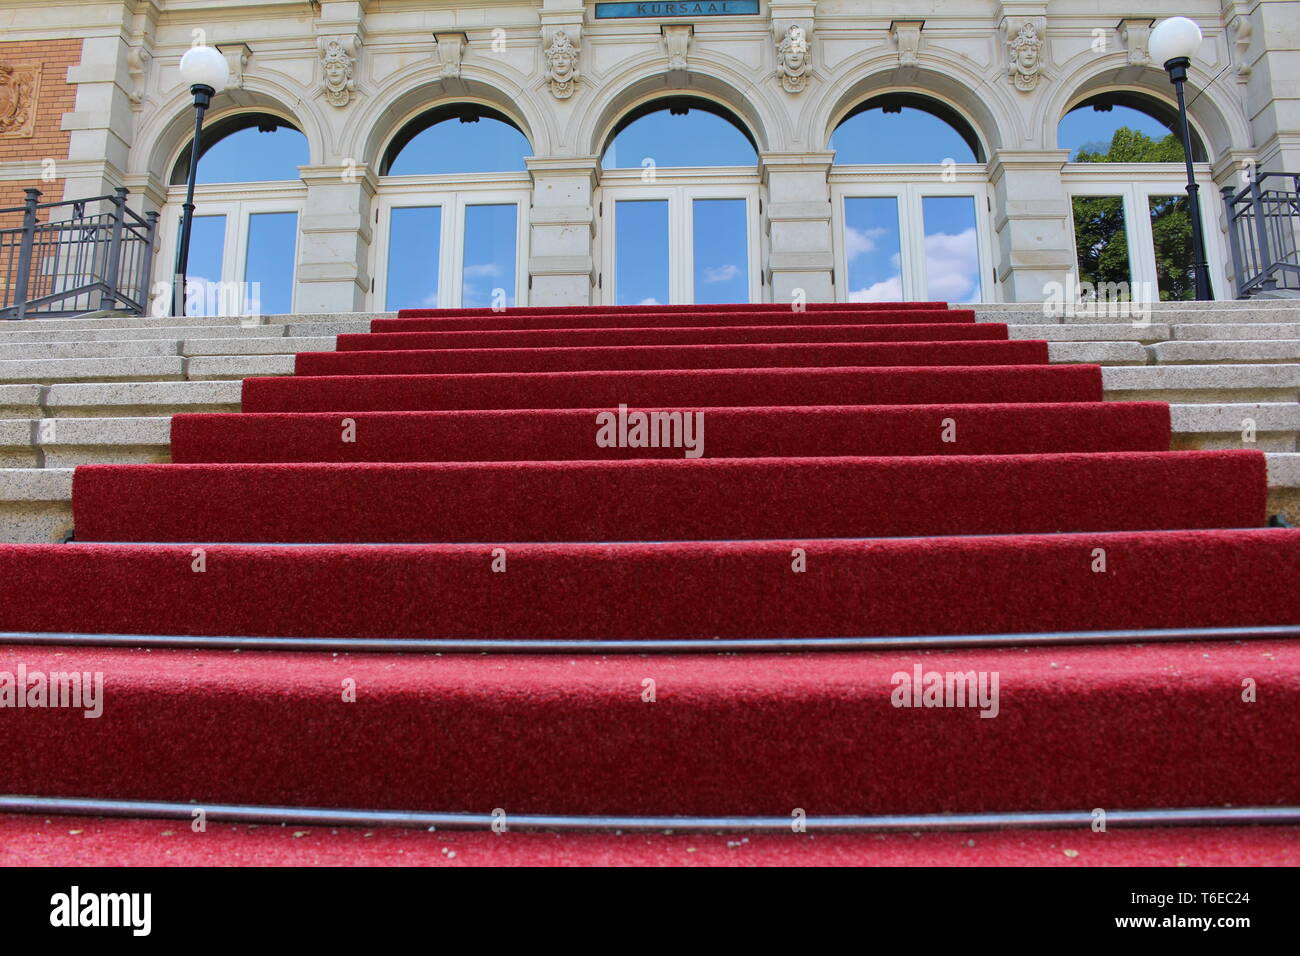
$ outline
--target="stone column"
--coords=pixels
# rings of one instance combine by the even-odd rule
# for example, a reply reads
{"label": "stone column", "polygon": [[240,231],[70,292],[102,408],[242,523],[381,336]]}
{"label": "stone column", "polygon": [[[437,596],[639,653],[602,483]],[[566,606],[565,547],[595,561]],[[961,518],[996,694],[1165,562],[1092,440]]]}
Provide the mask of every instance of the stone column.
{"label": "stone column", "polygon": [[372,285],[369,262],[374,229],[373,199],[378,185],[377,177],[369,166],[349,163],[342,165],[299,166],[301,179],[307,187],[307,196],[300,218],[296,286],[296,311],[306,313],[365,312]]}
{"label": "stone column", "polygon": [[1066,149],[1046,150],[998,150],[988,164],[990,181],[994,188],[995,273],[1002,290],[1002,300],[1009,302],[1042,302],[1049,282],[1064,283],[1066,274],[1075,269],[1071,204],[1061,177],[1061,171],[1070,154]]}
{"label": "stone column", "polygon": [[1300,85],[1295,81],[1300,72],[1300,2],[1269,2],[1249,3],[1244,0],[1224,0],[1221,14],[1227,26],[1235,79],[1243,86],[1261,171],[1300,172]]}
{"label": "stone column", "polygon": [[806,151],[802,152],[765,152],[760,155],[760,173],[767,190],[767,201],[764,208],[763,228],[768,238],[768,256],[764,268],[768,296],[772,302],[792,302],[801,293],[806,302],[834,301],[837,297],[835,283],[846,281],[845,277],[835,277],[832,235],[832,211],[828,175],[834,155],[833,151]]}
{"label": "stone column", "polygon": [[[127,62],[128,45],[120,35],[87,37],[83,40],[81,62],[67,70],[67,81],[76,85],[75,110],[63,115],[62,128],[70,133],[67,162],[59,161],[59,170],[64,179],[64,200],[106,194],[122,183],[121,178],[126,167],[135,117],[128,92],[131,86]],[[46,201],[57,198],[47,195]]]}
{"label": "stone column", "polygon": [[529,249],[525,250],[529,280],[526,304],[536,306],[589,305],[594,303],[595,277],[594,243],[596,219],[593,197],[597,178],[598,156],[569,158],[527,158],[526,164],[533,181],[533,193],[529,211]]}

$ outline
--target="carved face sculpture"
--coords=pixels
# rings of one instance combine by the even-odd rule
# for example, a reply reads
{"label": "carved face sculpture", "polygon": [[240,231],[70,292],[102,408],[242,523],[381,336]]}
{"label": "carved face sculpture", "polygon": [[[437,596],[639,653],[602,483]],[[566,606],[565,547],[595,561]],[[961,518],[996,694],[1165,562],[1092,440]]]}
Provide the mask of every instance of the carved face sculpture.
{"label": "carved face sculpture", "polygon": [[347,59],[341,48],[336,44],[331,44],[327,52],[324,64],[324,70],[327,84],[335,90],[341,87],[347,82],[348,64]]}
{"label": "carved face sculpture", "polygon": [[561,83],[568,81],[572,74],[575,58],[575,51],[565,32],[561,30],[556,32],[550,49],[548,53],[548,60],[552,79]]}
{"label": "carved face sculpture", "polygon": [[1011,43],[1012,60],[1015,70],[1022,76],[1027,77],[1036,73],[1039,62],[1039,53],[1040,41],[1037,31],[1032,24],[1025,24]]}
{"label": "carved face sculpture", "polygon": [[783,39],[780,45],[780,52],[786,72],[792,75],[798,75],[804,70],[807,60],[807,46],[802,29],[793,26]]}

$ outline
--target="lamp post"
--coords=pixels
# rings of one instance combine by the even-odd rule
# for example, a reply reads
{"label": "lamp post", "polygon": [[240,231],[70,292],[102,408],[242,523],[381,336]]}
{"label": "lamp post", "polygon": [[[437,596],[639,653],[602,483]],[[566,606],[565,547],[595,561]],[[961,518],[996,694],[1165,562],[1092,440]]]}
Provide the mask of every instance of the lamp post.
{"label": "lamp post", "polygon": [[1149,54],[1154,62],[1163,64],[1176,90],[1187,179],[1188,212],[1191,218],[1195,299],[1208,300],[1213,298],[1209,276],[1199,199],[1199,188],[1194,175],[1190,128],[1184,94],[1184,86],[1191,57],[1197,53],[1202,41],[1202,33],[1197,24],[1186,17],[1172,17],[1161,21],[1150,33],[1148,48]]}
{"label": "lamp post", "polygon": [[189,248],[194,207],[194,194],[200,150],[200,138],[204,114],[216,92],[225,88],[229,78],[229,66],[223,55],[214,48],[200,45],[193,47],[182,56],[179,68],[182,80],[189,85],[194,99],[195,119],[194,134],[190,150],[186,197],[183,208],[174,279],[172,315],[183,315]]}

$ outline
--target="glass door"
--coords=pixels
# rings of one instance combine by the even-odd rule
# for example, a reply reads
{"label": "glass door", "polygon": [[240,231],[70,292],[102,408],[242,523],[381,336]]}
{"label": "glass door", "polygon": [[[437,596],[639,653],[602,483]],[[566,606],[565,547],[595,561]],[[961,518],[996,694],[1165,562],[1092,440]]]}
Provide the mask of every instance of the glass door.
{"label": "glass door", "polygon": [[888,302],[911,301],[981,302],[994,300],[987,186],[981,182],[959,183],[857,183],[846,180],[832,185],[835,204],[837,297],[842,301]]}
{"label": "glass door", "polygon": [[[1070,194],[1078,284],[1100,298],[1115,298],[1143,302],[1188,300],[1194,297],[1193,252],[1189,211],[1184,182],[1174,174],[1134,180],[1127,173],[1096,180],[1094,169],[1094,181],[1088,182],[1069,174],[1067,181]],[[1202,219],[1212,291],[1217,295],[1225,284],[1220,277],[1224,274],[1223,252],[1207,196],[1218,198],[1208,179],[1201,184]]]}
{"label": "glass door", "polygon": [[[185,311],[188,315],[215,316],[255,316],[291,313],[294,309],[300,202],[269,199],[222,199],[215,189],[210,196],[196,195],[196,211],[191,228]],[[182,191],[176,194],[161,220],[163,235],[151,306],[154,315],[169,315],[171,304],[170,274],[174,266],[180,231]]]}
{"label": "glass door", "polygon": [[639,186],[607,184],[602,202],[605,241],[602,253],[605,265],[600,276],[601,301],[614,305],[707,304],[760,301],[761,291],[758,242],[758,190],[751,186]]}
{"label": "glass door", "polygon": [[525,258],[519,251],[526,248],[526,222],[520,208],[527,208],[528,194],[513,190],[485,192],[381,191],[376,212],[377,233],[374,301],[380,309],[483,307],[503,309],[523,304],[526,279]]}

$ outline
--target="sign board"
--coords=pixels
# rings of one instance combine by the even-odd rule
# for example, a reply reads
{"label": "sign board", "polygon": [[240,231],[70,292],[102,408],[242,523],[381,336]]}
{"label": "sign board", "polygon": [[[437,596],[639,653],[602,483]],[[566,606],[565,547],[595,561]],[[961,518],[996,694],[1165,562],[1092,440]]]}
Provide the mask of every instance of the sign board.
{"label": "sign board", "polygon": [[658,18],[684,16],[717,16],[754,15],[759,13],[759,0],[627,0],[627,2],[597,2],[595,6],[596,19],[631,18]]}

